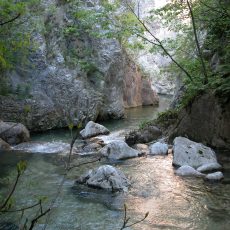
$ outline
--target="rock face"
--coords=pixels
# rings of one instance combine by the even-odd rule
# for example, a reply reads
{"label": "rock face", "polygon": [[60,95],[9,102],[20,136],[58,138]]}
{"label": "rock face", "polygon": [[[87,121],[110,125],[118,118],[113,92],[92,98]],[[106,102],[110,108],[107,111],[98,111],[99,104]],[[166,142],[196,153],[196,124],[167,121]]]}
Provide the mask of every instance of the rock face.
{"label": "rock face", "polygon": [[180,176],[191,176],[200,177],[204,177],[205,175],[199,172],[192,167],[188,165],[184,165],[182,166],[176,170],[176,174]]}
{"label": "rock face", "polygon": [[150,145],[149,149],[150,147],[150,155],[167,155],[168,153],[168,145],[164,143],[157,142],[155,143],[151,145]]}
{"label": "rock face", "polygon": [[0,151],[6,150],[10,150],[11,148],[9,144],[4,141],[0,138]]}
{"label": "rock face", "polygon": [[76,182],[81,184],[85,184],[91,187],[104,189],[110,191],[114,192],[117,191],[127,191],[130,184],[128,180],[123,173],[119,170],[109,165],[104,165],[94,170],[90,170],[85,174],[79,178]]}
{"label": "rock face", "polygon": [[140,152],[130,147],[123,141],[122,141],[116,140],[118,141],[113,141],[108,144],[103,148],[100,151],[100,153],[104,156],[109,157],[107,158],[117,160],[130,158],[137,157],[140,153]]}
{"label": "rock face", "polygon": [[125,140],[128,145],[133,145],[139,143],[147,143],[152,141],[155,140],[160,137],[162,133],[160,129],[155,126],[149,126],[148,128],[141,130],[136,130],[132,131],[128,134],[125,136]]}
{"label": "rock face", "polygon": [[202,95],[196,98],[187,108],[182,110],[179,115],[178,121],[175,125],[170,135],[170,139],[173,140],[177,136],[187,136],[195,141],[201,142],[208,145],[220,148],[225,148],[230,149],[230,100],[222,102],[223,98],[219,98],[210,92]]}
{"label": "rock face", "polygon": [[183,137],[178,137],[174,139],[174,143],[173,152],[174,152],[173,159],[173,165],[179,166],[188,165],[194,168],[198,168],[202,165],[212,163],[217,163],[217,161],[215,153],[212,149],[200,143],[197,143]]}
{"label": "rock face", "polygon": [[22,142],[26,142],[29,141],[30,137],[30,134],[26,127],[23,124],[10,122],[6,122],[0,121],[0,138],[9,144],[14,144],[12,145],[18,144]]}
{"label": "rock face", "polygon": [[158,105],[159,103],[159,98],[156,92],[157,91],[154,91],[151,87],[151,82],[147,79],[142,79],[142,105]]}
{"label": "rock face", "polygon": [[84,139],[87,138],[94,137],[98,135],[102,135],[104,134],[106,135],[110,133],[108,129],[101,125],[92,121],[89,121],[86,126],[85,129],[83,129],[80,133],[80,134]]}
{"label": "rock face", "polygon": [[[36,17],[31,17],[31,20],[39,20],[39,29],[30,28],[29,24],[25,24],[27,30],[33,34],[32,40],[36,42],[36,49],[31,49],[31,54],[26,65],[17,65],[14,70],[8,74],[7,79],[13,93],[11,96],[0,96],[0,119],[22,123],[32,131],[40,131],[54,128],[67,127],[70,121],[76,125],[80,122],[84,124],[91,120],[118,119],[124,117],[124,107],[130,107],[142,105],[142,98],[141,91],[142,83],[141,76],[136,65],[128,56],[121,47],[118,41],[111,39],[96,38],[91,36],[83,30],[79,36],[69,34],[67,29],[77,25],[75,19],[71,13],[71,4],[66,1],[59,2],[55,0],[46,1],[42,0],[40,8],[44,8],[44,13]],[[90,9],[97,9],[101,7],[94,2],[92,5],[86,3],[85,7],[90,7]],[[55,11],[49,9],[55,9]]]}

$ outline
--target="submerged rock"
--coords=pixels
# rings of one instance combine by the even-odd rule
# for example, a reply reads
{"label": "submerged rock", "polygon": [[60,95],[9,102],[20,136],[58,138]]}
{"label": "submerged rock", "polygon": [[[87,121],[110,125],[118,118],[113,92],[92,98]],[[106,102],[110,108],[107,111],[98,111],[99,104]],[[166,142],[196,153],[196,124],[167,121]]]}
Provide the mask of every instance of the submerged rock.
{"label": "submerged rock", "polygon": [[150,145],[149,149],[150,147],[150,155],[167,155],[168,153],[168,145],[164,143],[157,142],[155,143],[151,145]]}
{"label": "submerged rock", "polygon": [[217,172],[206,175],[205,179],[212,181],[218,181],[224,178],[223,173],[219,171]]}
{"label": "submerged rock", "polygon": [[24,125],[20,123],[6,122],[0,121],[0,138],[2,139],[9,144],[13,144],[12,145],[21,143],[29,141],[30,137],[30,134],[28,130]]}
{"label": "submerged rock", "polygon": [[200,143],[197,143],[183,137],[177,137],[174,139],[174,143],[173,152],[174,152],[173,159],[173,165],[180,166],[184,165],[188,165],[192,167],[197,168],[204,164],[217,163],[217,161],[215,153],[212,149]]}
{"label": "submerged rock", "polygon": [[209,171],[218,170],[222,168],[222,166],[218,163],[209,163],[205,164],[197,168],[197,171],[202,172]]}
{"label": "submerged rock", "polygon": [[147,143],[157,139],[158,138],[162,135],[162,133],[160,129],[155,126],[151,126],[147,127],[142,130],[136,130],[132,131],[128,134],[125,136],[125,140],[128,145],[133,145],[139,143]]}
{"label": "submerged rock", "polygon": [[130,183],[123,173],[120,170],[113,167],[109,165],[103,165],[98,168],[93,170],[89,170],[87,173],[78,178],[76,182],[81,184],[85,184],[91,187],[99,188],[114,192],[115,191],[127,191],[129,186],[130,186]]}
{"label": "submerged rock", "polygon": [[130,158],[137,157],[140,155],[140,152],[128,146],[124,141],[116,140],[117,141],[113,141],[108,144],[103,148],[99,151],[102,155],[107,157],[110,159],[112,159],[117,160]]}
{"label": "submerged rock", "polygon": [[184,165],[182,166],[176,170],[176,174],[180,176],[191,176],[200,177],[204,177],[205,175],[199,172],[192,167],[188,165]]}
{"label": "submerged rock", "polygon": [[6,150],[10,150],[11,148],[9,144],[4,141],[0,138],[0,151]]}
{"label": "submerged rock", "polygon": [[80,133],[83,138],[87,138],[94,137],[98,135],[104,134],[106,135],[110,133],[109,130],[102,125],[99,124],[92,121],[89,121],[86,126],[85,129],[83,129]]}

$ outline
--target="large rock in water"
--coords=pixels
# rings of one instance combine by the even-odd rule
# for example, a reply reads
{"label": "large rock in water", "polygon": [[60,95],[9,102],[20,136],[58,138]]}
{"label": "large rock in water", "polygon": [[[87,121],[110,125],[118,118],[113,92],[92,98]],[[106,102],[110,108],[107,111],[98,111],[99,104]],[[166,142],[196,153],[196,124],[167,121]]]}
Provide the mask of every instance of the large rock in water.
{"label": "large rock in water", "polygon": [[119,170],[109,165],[104,165],[94,170],[90,170],[85,174],[78,178],[76,182],[81,184],[85,184],[91,187],[99,188],[107,190],[114,192],[115,191],[127,191],[130,184],[128,180],[123,173]]}
{"label": "large rock in water", "polygon": [[178,137],[174,139],[174,143],[173,152],[174,152],[173,159],[173,165],[179,166],[188,165],[194,168],[198,168],[202,165],[209,163],[217,163],[217,161],[215,153],[212,149],[200,143],[197,143],[183,137]]}
{"label": "large rock in water", "polygon": [[155,143],[151,145],[150,144],[149,150],[150,148],[150,155],[167,155],[168,153],[168,145],[164,143],[157,142]]}
{"label": "large rock in water", "polygon": [[219,97],[214,94],[214,92],[211,92],[204,94],[197,97],[185,108],[179,113],[178,122],[177,121],[170,132],[170,140],[172,140],[177,136],[187,136],[194,141],[201,142],[205,144],[219,148],[225,148],[230,149],[230,102],[229,98],[221,96]]}
{"label": "large rock in water", "polygon": [[188,165],[184,165],[182,166],[176,170],[176,174],[180,176],[186,176],[190,177],[191,176],[200,177],[204,177],[205,175],[199,172],[192,167]]}
{"label": "large rock in water", "polygon": [[101,154],[109,158],[110,159],[118,160],[123,159],[131,158],[139,156],[140,152],[130,147],[123,141],[117,140],[118,141],[113,141],[108,144],[98,152],[102,153]]}
{"label": "large rock in water", "polygon": [[139,143],[147,143],[157,139],[158,138],[162,135],[162,133],[160,129],[155,126],[149,126],[141,130],[135,130],[130,132],[125,136],[125,140],[128,145],[133,145]]}
{"label": "large rock in water", "polygon": [[2,139],[9,144],[13,144],[13,145],[29,141],[30,137],[30,134],[26,127],[23,124],[10,122],[6,122],[0,121],[0,138]]}
{"label": "large rock in water", "polygon": [[221,169],[223,167],[218,163],[207,163],[205,164],[204,164],[197,168],[197,171],[202,172],[217,170]]}
{"label": "large rock in water", "polygon": [[87,138],[94,137],[98,135],[104,134],[106,135],[110,133],[108,129],[101,125],[92,121],[89,121],[86,126],[85,129],[83,129],[80,133],[80,134],[83,138]]}
{"label": "large rock in water", "polygon": [[218,181],[223,179],[224,178],[223,173],[218,171],[218,172],[207,174],[209,175],[206,175],[205,179],[211,181]]}

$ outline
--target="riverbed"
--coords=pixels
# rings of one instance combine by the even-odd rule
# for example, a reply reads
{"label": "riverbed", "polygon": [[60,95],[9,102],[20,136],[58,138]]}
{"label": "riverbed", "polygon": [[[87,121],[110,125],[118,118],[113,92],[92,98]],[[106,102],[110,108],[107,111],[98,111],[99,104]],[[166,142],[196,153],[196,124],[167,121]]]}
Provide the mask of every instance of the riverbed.
{"label": "riverbed", "polygon": [[[189,229],[228,230],[230,225],[230,159],[224,151],[217,156],[224,167],[224,181],[219,183],[209,183],[200,178],[182,178],[175,175],[172,165],[172,155],[165,156],[143,157],[116,162],[109,162],[105,160],[76,168],[70,172],[66,178],[54,205],[52,212],[40,220],[34,229],[63,230],[79,229],[86,230],[118,230],[122,227],[124,213],[123,206],[125,202],[128,209],[127,215],[131,218],[130,223],[140,219],[149,211],[149,215],[146,220],[139,224],[127,229],[140,230],[165,229]],[[31,153],[20,151],[0,152],[0,194],[6,194],[10,188],[16,175],[16,163],[24,158],[28,163],[28,168],[25,173],[20,179],[14,198],[15,207],[19,208],[34,204],[41,197],[44,201],[44,208],[48,206],[55,197],[62,181],[64,172],[63,156],[55,153]],[[103,164],[111,164],[123,171],[130,180],[132,185],[128,193],[108,193],[88,188],[75,184],[75,178],[90,169]],[[165,110],[169,104],[170,98],[161,98],[160,107],[140,107],[127,110],[125,120],[102,122],[105,126],[111,130],[111,134],[108,139],[123,138],[124,133],[139,126],[141,122],[156,117],[157,113]],[[57,130],[33,135],[32,141],[58,142],[64,144],[70,142],[71,136],[69,130]],[[0,215],[0,230],[16,229],[21,213]],[[30,221],[35,216],[35,210],[29,210],[24,213],[23,222],[27,217]],[[90,160],[93,156],[79,159],[75,157],[74,161]]]}

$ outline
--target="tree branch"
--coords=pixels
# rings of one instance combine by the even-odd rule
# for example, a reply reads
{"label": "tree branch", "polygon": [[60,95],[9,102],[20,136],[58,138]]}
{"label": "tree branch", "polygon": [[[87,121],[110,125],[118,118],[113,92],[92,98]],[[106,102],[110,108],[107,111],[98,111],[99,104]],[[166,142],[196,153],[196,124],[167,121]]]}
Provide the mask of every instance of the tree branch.
{"label": "tree branch", "polygon": [[6,207],[8,202],[12,196],[15,190],[18,183],[19,179],[21,175],[19,171],[17,174],[17,176],[15,182],[11,191],[5,201],[0,208],[0,212],[1,211]]}
{"label": "tree branch", "polygon": [[15,17],[7,21],[3,22],[0,23],[0,26],[2,26],[6,24],[10,23],[14,21],[21,16],[21,13],[18,13]]}
{"label": "tree branch", "polygon": [[164,52],[177,66],[178,67],[183,71],[190,80],[192,83],[193,81],[192,77],[184,67],[176,61],[173,57],[166,49],[160,40],[160,39],[157,38],[150,30],[145,24],[142,20],[139,19],[135,12],[132,8],[128,3],[126,0],[126,3],[131,12],[132,12],[140,24],[142,25],[146,32],[148,32],[157,42],[159,47],[161,47],[161,48]]}
{"label": "tree branch", "polygon": [[199,55],[202,66],[203,73],[204,75],[204,79],[203,83],[206,84],[208,83],[208,77],[205,64],[204,61],[202,51],[200,47],[197,33],[195,21],[194,15],[192,9],[192,7],[189,1],[190,0],[186,0],[187,4],[187,6],[188,6],[192,21],[193,28],[195,40],[197,48],[198,54]]}

